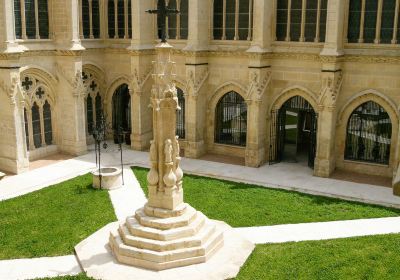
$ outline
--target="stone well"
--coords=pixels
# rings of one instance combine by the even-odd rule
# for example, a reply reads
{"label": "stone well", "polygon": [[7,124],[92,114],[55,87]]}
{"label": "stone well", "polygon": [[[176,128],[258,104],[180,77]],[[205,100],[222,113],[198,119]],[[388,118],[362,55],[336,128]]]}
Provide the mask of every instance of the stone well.
{"label": "stone well", "polygon": [[122,186],[122,170],[118,168],[114,167],[105,167],[98,170],[92,171],[93,179],[93,187],[99,190],[100,186],[100,175],[101,177],[101,188],[109,190],[118,188]]}

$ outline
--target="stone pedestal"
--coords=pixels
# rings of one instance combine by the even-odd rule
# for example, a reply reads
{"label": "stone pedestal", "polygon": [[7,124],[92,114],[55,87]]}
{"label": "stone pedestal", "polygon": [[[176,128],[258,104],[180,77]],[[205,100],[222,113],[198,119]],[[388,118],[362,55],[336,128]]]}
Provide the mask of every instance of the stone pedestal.
{"label": "stone pedestal", "polygon": [[200,212],[183,202],[183,187],[182,183],[183,173],[180,167],[181,159],[179,155],[180,148],[178,138],[176,134],[176,112],[179,108],[176,88],[173,82],[175,64],[170,60],[170,56],[172,47],[166,43],[162,43],[156,47],[158,59],[154,64],[152,95],[150,100],[153,111],[153,132],[154,138],[151,142],[150,151],[151,168],[147,176],[149,195],[147,204],[142,208],[136,211],[135,215],[127,218],[125,222],[119,225],[118,229],[112,231],[109,237],[109,245],[115,257],[120,263],[157,271],[190,265],[203,263],[207,261],[224,246],[224,235],[221,229],[211,222]]}
{"label": "stone pedestal", "polygon": [[223,236],[222,232],[215,224],[211,222],[200,212],[191,207],[187,204],[183,203],[173,210],[152,207],[147,204],[144,208],[137,210],[134,217],[128,217],[125,223],[120,225],[117,231],[111,233],[110,240],[110,245],[118,261],[126,264],[145,268],[158,271],[183,266],[201,263],[205,262],[219,250],[223,245]]}

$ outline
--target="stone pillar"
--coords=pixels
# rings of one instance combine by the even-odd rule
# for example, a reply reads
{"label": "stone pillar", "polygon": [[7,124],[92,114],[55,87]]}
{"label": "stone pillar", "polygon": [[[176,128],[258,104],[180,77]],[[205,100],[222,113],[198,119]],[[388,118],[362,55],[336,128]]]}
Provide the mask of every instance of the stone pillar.
{"label": "stone pillar", "polygon": [[131,132],[131,147],[135,150],[144,150],[148,149],[150,140],[152,139],[152,119],[151,108],[149,108],[149,103],[151,87],[149,85],[152,66],[152,62],[154,59],[155,36],[154,21],[154,17],[145,12],[154,8],[154,3],[150,1],[132,0],[132,24],[133,32],[130,49],[131,57],[131,69],[132,83],[130,84],[131,106],[132,134]]}
{"label": "stone pillar", "polygon": [[336,101],[340,93],[343,76],[340,68],[340,64],[334,62],[324,64],[321,77],[322,77],[322,84],[319,102],[318,115],[317,142],[317,146],[314,170],[314,175],[321,177],[329,177],[335,169],[335,151],[336,129],[337,112],[336,105]]}
{"label": "stone pillar", "polygon": [[187,144],[185,150],[185,157],[198,158],[206,152],[204,141],[204,125],[206,122],[206,113],[204,109],[206,106],[207,83],[209,71],[208,68],[208,59],[205,51],[209,49],[210,33],[209,21],[210,19],[210,1],[196,0],[190,2],[189,9],[189,35],[187,45],[184,50],[191,54],[186,57],[186,74],[187,86],[185,94],[185,134]]}
{"label": "stone pillar", "polygon": [[187,43],[185,50],[196,51],[200,51],[207,50],[209,46],[210,36],[210,28],[209,24],[210,18],[210,1],[198,0],[191,0],[189,6],[189,33]]}
{"label": "stone pillar", "polygon": [[28,170],[29,166],[29,162],[25,138],[24,115],[24,103],[22,93],[19,85],[20,81],[19,68],[16,64],[16,62],[8,61],[7,66],[3,65],[1,70],[0,68],[0,100],[3,100],[0,103],[0,129],[2,132],[2,137],[0,137],[0,170],[17,174]]}
{"label": "stone pillar", "polygon": [[137,50],[148,49],[154,49],[155,42],[156,36],[155,32],[154,23],[155,17],[154,17],[145,12],[154,8],[154,5],[153,1],[132,0],[132,5],[131,3],[132,11],[132,32],[131,49]]}
{"label": "stone pillar", "polygon": [[208,61],[207,57],[199,52],[194,52],[193,55],[186,58],[186,76],[187,84],[185,98],[185,134],[186,138],[185,157],[193,158],[197,158],[206,153],[206,149],[204,139],[205,135],[204,135],[206,120],[206,111],[203,109],[206,108],[207,82],[209,73],[208,66]]}
{"label": "stone pillar", "polygon": [[345,11],[346,7],[346,1],[340,0],[329,0],[327,10],[327,17],[326,36],[325,41],[324,48],[321,55],[328,56],[340,56],[344,54],[344,41],[347,34],[344,34]]}
{"label": "stone pillar", "polygon": [[0,51],[7,53],[16,53],[23,52],[23,48],[16,42],[15,33],[14,13],[13,10],[13,1],[3,1],[0,5]]}
{"label": "stone pillar", "polygon": [[59,126],[58,144],[61,151],[73,155],[81,155],[87,152],[86,139],[85,103],[84,100],[86,91],[82,78],[82,61],[81,52],[77,51],[58,51],[57,62],[57,74],[59,78],[59,82],[57,86],[57,92],[59,93],[57,97],[57,103],[62,105],[58,109],[58,128]]}
{"label": "stone pillar", "polygon": [[274,16],[274,0],[254,0],[254,16],[253,37],[252,44],[249,50],[251,52],[256,52],[263,53],[271,51],[271,44],[274,40],[273,36]]}
{"label": "stone pillar", "polygon": [[151,169],[148,176],[149,187],[149,195],[148,206],[172,210],[176,209],[183,201],[182,177],[183,173],[179,166],[180,159],[179,154],[179,144],[176,137],[176,111],[178,107],[178,101],[176,88],[169,88],[174,78],[173,69],[175,64],[170,60],[170,56],[172,47],[166,43],[161,43],[157,48],[158,57],[157,61],[154,65],[154,73],[153,75],[154,83],[150,100],[153,111],[153,139],[151,143],[150,151]]}
{"label": "stone pillar", "polygon": [[254,167],[258,167],[264,163],[266,152],[265,148],[266,144],[266,136],[267,126],[266,119],[267,101],[266,103],[267,93],[271,79],[271,74],[270,63],[268,59],[263,59],[261,54],[253,54],[250,59],[248,69],[249,67],[249,85],[247,105],[247,138],[245,160],[246,166]]}
{"label": "stone pillar", "polygon": [[53,21],[53,28],[57,49],[78,51],[84,49],[81,44],[79,28],[79,19],[80,9],[79,0],[72,0],[68,1],[52,1],[53,13],[53,17],[58,20]]}

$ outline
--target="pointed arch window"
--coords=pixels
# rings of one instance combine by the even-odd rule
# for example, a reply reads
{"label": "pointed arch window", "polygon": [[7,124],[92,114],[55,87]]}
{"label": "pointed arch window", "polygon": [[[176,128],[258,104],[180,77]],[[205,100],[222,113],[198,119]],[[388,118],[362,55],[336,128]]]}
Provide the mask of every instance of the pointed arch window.
{"label": "pointed arch window", "polygon": [[49,9],[48,0],[14,0],[15,33],[17,39],[49,39]]}
{"label": "pointed arch window", "polygon": [[344,159],[351,160],[369,162],[388,165],[389,163],[391,142],[392,130],[392,124],[389,116],[385,109],[378,104],[372,101],[368,101],[355,109],[350,116],[347,126],[345,154]]}
{"label": "pointed arch window", "polygon": [[178,88],[177,87],[178,104],[181,109],[177,111],[176,128],[176,133],[179,137],[181,139],[185,139],[185,99],[184,94],[182,89]]}
{"label": "pointed arch window", "polygon": [[108,34],[108,38],[121,39],[127,39],[132,38],[132,8],[131,0],[108,0],[107,3]]}
{"label": "pointed arch window", "polygon": [[252,40],[253,18],[253,0],[214,0],[213,11],[213,36],[214,40]]}
{"label": "pointed arch window", "polygon": [[223,96],[219,101],[216,107],[215,118],[216,118],[215,123],[215,143],[242,146],[246,146],[247,128],[247,105],[243,97],[236,92],[232,91]]}

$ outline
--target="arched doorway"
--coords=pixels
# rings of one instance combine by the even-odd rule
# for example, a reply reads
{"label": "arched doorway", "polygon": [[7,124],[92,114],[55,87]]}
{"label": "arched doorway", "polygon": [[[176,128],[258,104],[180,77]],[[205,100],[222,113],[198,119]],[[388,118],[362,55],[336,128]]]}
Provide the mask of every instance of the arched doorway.
{"label": "arched doorway", "polygon": [[293,162],[306,162],[309,167],[313,168],[315,159],[316,151],[317,116],[312,106],[307,100],[300,96],[294,96],[285,102],[280,109],[272,111],[271,120],[270,143],[270,147],[269,160],[270,164],[277,163],[282,161]]}
{"label": "arched doorway", "polygon": [[[115,91],[113,95],[112,102],[113,106],[112,115],[112,126],[114,133],[114,143],[120,143],[118,142],[123,141],[128,145],[132,144],[130,138],[131,132],[131,100],[129,92],[128,85],[126,84],[121,84]],[[124,135],[123,139],[119,139],[118,132],[122,133]]]}

